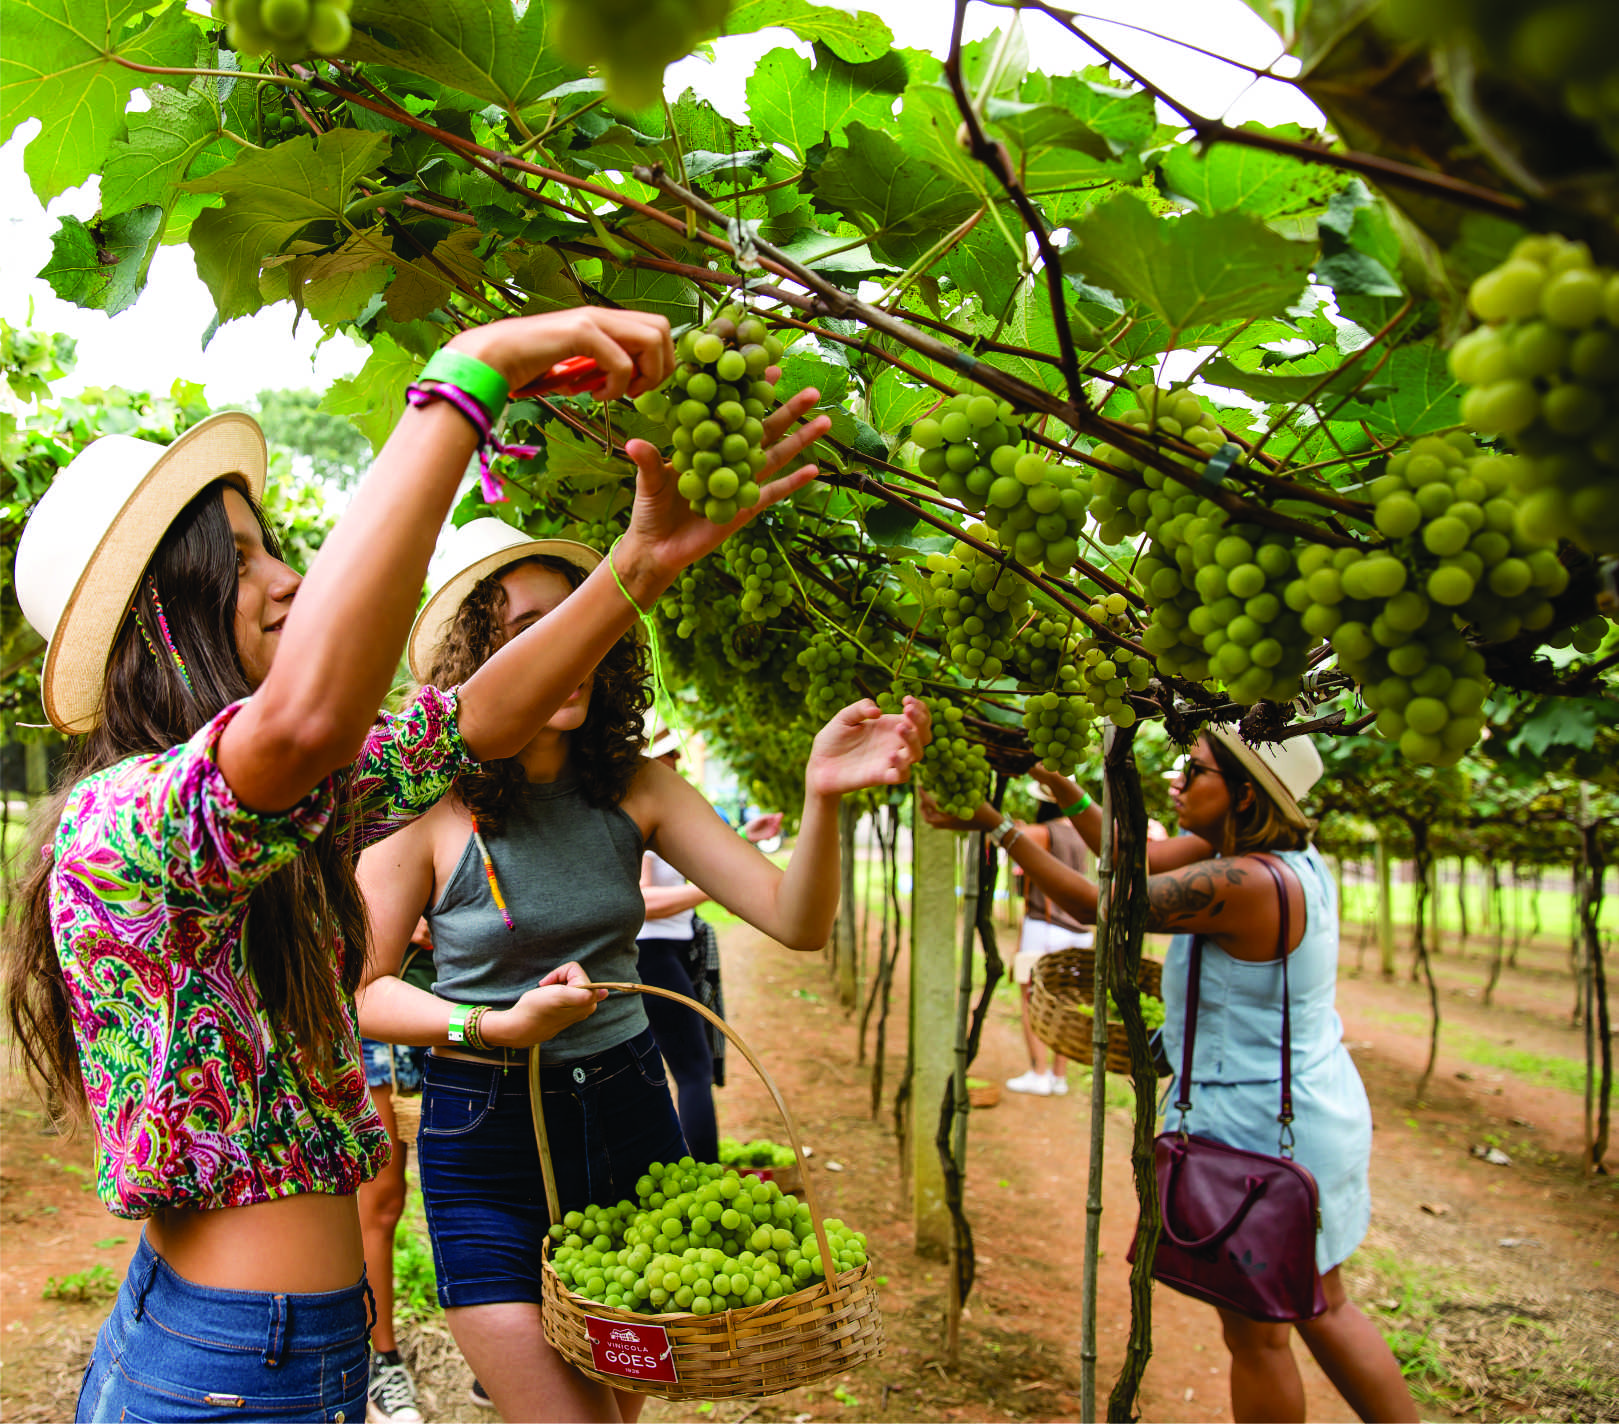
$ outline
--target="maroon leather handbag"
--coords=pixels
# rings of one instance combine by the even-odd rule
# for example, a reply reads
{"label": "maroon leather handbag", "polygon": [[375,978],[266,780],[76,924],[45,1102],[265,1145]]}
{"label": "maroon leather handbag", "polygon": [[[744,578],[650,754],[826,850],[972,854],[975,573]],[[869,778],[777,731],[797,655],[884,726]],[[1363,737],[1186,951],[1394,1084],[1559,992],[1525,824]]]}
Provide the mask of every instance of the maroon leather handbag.
{"label": "maroon leather handbag", "polygon": [[[1242,1150],[1186,1131],[1199,1000],[1203,939],[1194,938],[1189,958],[1185,1032],[1176,1106],[1182,1116],[1178,1130],[1161,1133],[1155,1141],[1155,1160],[1162,1230],[1154,1258],[1153,1277],[1166,1286],[1255,1320],[1285,1323],[1313,1319],[1327,1309],[1315,1258],[1315,1240],[1321,1226],[1317,1188],[1313,1175],[1292,1160],[1291,1042],[1287,968],[1290,919],[1286,885],[1272,860],[1256,856],[1271,874],[1280,900],[1278,950],[1283,982],[1279,1156]],[[1128,1258],[1134,1262],[1137,1247],[1132,1243]]]}

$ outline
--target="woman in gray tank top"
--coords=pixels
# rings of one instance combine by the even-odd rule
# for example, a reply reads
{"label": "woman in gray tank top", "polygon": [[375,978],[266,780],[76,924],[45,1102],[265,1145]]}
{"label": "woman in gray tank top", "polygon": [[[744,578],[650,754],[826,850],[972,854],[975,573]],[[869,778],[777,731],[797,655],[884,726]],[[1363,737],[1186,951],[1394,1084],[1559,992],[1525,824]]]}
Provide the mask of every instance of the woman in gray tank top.
{"label": "woman in gray tank top", "polygon": [[[374,945],[358,1007],[363,1032],[389,1041],[429,1044],[418,1160],[442,1303],[454,1338],[499,1410],[510,1420],[633,1420],[645,1397],[615,1392],[580,1374],[545,1343],[541,1319],[541,1249],[548,1226],[523,1065],[529,1045],[540,1045],[543,1105],[563,1212],[630,1197],[651,1162],[677,1160],[687,1150],[640,995],[610,995],[572,1026],[552,1021],[542,987],[569,975],[600,982],[637,980],[636,941],[646,910],[639,884],[642,851],[651,848],[725,907],[791,949],[817,950],[831,930],[839,893],[837,805],[845,792],[904,781],[928,737],[927,710],[910,698],[903,714],[884,716],[872,701],[845,708],[817,736],[805,771],[806,793],[797,848],[783,871],[730,829],[703,797],[670,767],[642,756],[642,722],[648,699],[644,650],[627,635],[515,758],[467,773],[437,809],[363,858],[359,873],[371,918]],[[443,561],[452,569],[421,613],[410,647],[413,672],[434,684],[456,684],[525,628],[559,608],[600,557],[582,544],[532,540],[491,518],[457,530]],[[424,912],[433,932],[437,978],[431,992],[414,989],[395,975],[411,927]],[[459,1044],[446,1028],[469,1014]]]}
{"label": "woman in gray tank top", "polygon": [[[1315,1255],[1328,1310],[1317,1318],[1292,1325],[1252,1320],[1227,1309],[1218,1310],[1230,1359],[1231,1412],[1236,1421],[1305,1419],[1304,1387],[1289,1345],[1295,1327],[1328,1377],[1363,1420],[1403,1421],[1418,1417],[1398,1364],[1379,1331],[1347,1297],[1338,1269],[1364,1236],[1370,1217],[1369,1169],[1372,1121],[1365,1089],[1342,1041],[1342,1026],[1334,1007],[1339,921],[1332,880],[1309,838],[1311,823],[1298,804],[1322,773],[1321,759],[1307,738],[1252,747],[1227,728],[1215,728],[1191,749],[1172,794],[1184,835],[1148,844],[1148,930],[1175,934],[1164,970],[1166,1050],[1178,1065],[1185,1024],[1185,990],[1192,937],[1204,936],[1189,1130],[1248,1151],[1276,1153],[1281,1041],[1281,979],[1275,963],[1281,918],[1274,883],[1254,855],[1265,852],[1279,865],[1289,901],[1294,1157],[1317,1178],[1321,1222]],[[988,831],[1052,899],[1089,924],[1095,920],[1096,884],[1002,824],[999,813],[985,803],[968,823],[928,810],[932,824]],[[1101,814],[1072,782],[1036,767],[1034,774],[1063,806],[1080,807],[1070,819],[1094,850],[1100,841]]]}

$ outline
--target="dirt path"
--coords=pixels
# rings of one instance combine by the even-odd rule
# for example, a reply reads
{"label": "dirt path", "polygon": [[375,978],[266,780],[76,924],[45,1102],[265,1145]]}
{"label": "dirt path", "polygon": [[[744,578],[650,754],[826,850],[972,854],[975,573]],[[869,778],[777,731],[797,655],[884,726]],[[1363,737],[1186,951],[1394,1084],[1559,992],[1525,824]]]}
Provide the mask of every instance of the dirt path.
{"label": "dirt path", "polygon": [[[1446,953],[1438,962],[1447,1037],[1493,1059],[1486,1064],[1445,1050],[1425,1105],[1411,1099],[1425,1053],[1426,991],[1406,982],[1345,974],[1339,990],[1347,1037],[1369,1087],[1377,1123],[1372,1234],[1346,1270],[1353,1295],[1375,1315],[1422,1386],[1426,1418],[1619,1419],[1619,1182],[1580,1175],[1581,1103],[1573,1092],[1540,1084],[1553,1059],[1584,1059],[1580,1032],[1569,1028],[1565,946],[1524,951],[1491,1010],[1480,1005],[1483,960]],[[869,1072],[855,1065],[855,1029],[834,1001],[819,956],[789,954],[741,925],[723,930],[730,1016],[772,1067],[814,1150],[829,1211],[868,1231],[880,1273],[889,1354],[861,1371],[758,1404],[648,1405],[646,1420],[1066,1420],[1079,1416],[1078,1326],[1089,1106],[1078,1074],[1068,1098],[1004,1097],[970,1122],[968,1208],[978,1248],[978,1277],[956,1370],[943,1357],[944,1268],[913,1256],[889,1113],[904,1048],[890,1056],[882,1116],[869,1118]],[[89,1293],[124,1269],[135,1230],[103,1213],[88,1188],[88,1145],[39,1135],[41,1120],[13,1080],[0,1105],[5,1160],[0,1168],[0,1416],[13,1421],[69,1418],[83,1360],[105,1301],[42,1300],[48,1278],[77,1273]],[[1140,1397],[1143,1418],[1166,1421],[1228,1419],[1224,1355],[1214,1312],[1167,1291],[1155,1296],[1155,1354]],[[1117,1107],[1108,1112],[1098,1376],[1104,1396],[1120,1364],[1129,1315],[1124,1255],[1136,1216],[1127,1167],[1129,1115]],[[468,1373],[439,1321],[408,1328],[429,1419],[493,1419],[467,1401]],[[734,1060],[731,1085],[719,1092],[722,1131],[741,1138],[782,1136],[765,1090]],[[998,995],[974,1074],[998,1082],[1025,1067],[1014,1000]],[[1354,1418],[1301,1349],[1311,1420]],[[1470,1154],[1475,1145],[1506,1151],[1512,1165],[1495,1166]],[[1494,1062],[1509,1051],[1529,1056],[1512,1072]],[[1353,966],[1355,931],[1343,956]]]}

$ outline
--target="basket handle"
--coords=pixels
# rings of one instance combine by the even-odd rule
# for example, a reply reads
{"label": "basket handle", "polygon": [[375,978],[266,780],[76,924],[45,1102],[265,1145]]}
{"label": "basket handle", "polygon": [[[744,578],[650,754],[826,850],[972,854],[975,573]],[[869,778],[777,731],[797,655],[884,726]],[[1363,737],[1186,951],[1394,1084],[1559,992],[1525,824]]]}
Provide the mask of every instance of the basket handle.
{"label": "basket handle", "polygon": [[[717,1027],[748,1061],[770,1093],[784,1123],[803,1178],[804,1188],[829,1292],[840,1293],[834,1261],[823,1222],[823,1214],[808,1163],[799,1139],[796,1123],[775,1081],[736,1031],[707,1007],[675,991],[639,983],[606,982],[581,984],[573,987],[655,995],[687,1006]],[[551,1153],[544,1117],[540,1078],[541,1072],[540,1045],[536,1044],[529,1051],[528,1076],[531,1108],[548,1209],[553,1223],[561,1220],[561,1214]]]}

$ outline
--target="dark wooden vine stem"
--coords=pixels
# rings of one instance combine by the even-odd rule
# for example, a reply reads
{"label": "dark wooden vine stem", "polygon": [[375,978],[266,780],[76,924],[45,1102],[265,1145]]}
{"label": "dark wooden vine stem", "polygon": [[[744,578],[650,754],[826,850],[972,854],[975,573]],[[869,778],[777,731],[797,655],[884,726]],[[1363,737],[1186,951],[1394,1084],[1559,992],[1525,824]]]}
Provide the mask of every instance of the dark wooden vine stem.
{"label": "dark wooden vine stem", "polygon": [[[1131,1322],[1124,1360],[1109,1397],[1107,1416],[1110,1421],[1134,1421],[1140,1382],[1152,1353],[1152,1263],[1159,1231],[1157,1181],[1154,1160],[1157,1080],[1140,1003],[1138,976],[1148,910],[1146,854],[1148,819],[1133,750],[1134,727],[1112,731],[1104,756],[1105,790],[1112,834],[1111,873],[1099,921],[1102,954],[1098,956],[1097,995],[1111,990],[1129,1046],[1135,1100],[1131,1160],[1140,1218],[1137,1255],[1131,1271]],[[1093,1061],[1092,1072],[1105,1073],[1105,1064]]]}
{"label": "dark wooden vine stem", "polygon": [[968,0],[956,0],[950,50],[943,67],[967,133],[969,153],[995,176],[1015,205],[1040,254],[1047,283],[1053,322],[1060,352],[1060,362],[1071,403],[1079,412],[1090,409],[1070,328],[1061,262],[1044,224],[1014,171],[1004,146],[988,140],[961,73],[964,22]]}

